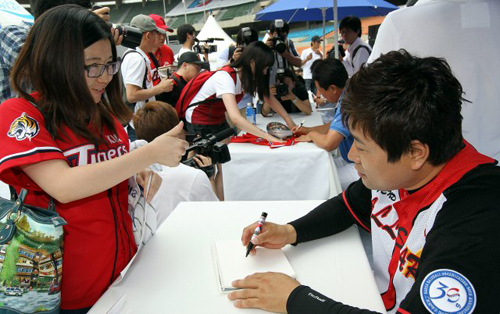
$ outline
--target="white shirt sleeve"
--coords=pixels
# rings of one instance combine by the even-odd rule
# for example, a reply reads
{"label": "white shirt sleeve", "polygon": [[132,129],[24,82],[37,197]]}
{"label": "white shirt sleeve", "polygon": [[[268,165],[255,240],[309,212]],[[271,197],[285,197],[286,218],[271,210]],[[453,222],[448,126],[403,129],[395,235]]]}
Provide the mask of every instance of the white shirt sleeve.
{"label": "white shirt sleeve", "polygon": [[390,13],[381,25],[379,30],[377,34],[377,39],[375,42],[372,52],[369,57],[367,63],[370,63],[379,58],[381,54],[386,53],[393,50],[397,50],[401,48],[399,40],[400,33],[395,26],[392,19]]}
{"label": "white shirt sleeve", "polygon": [[217,98],[222,98],[220,97],[224,94],[231,94],[236,95],[236,86],[233,79],[230,74],[225,71],[218,71],[208,80],[213,80],[214,85],[215,89],[215,93]]}
{"label": "white shirt sleeve", "polygon": [[359,71],[359,70],[362,66],[364,64],[367,62],[370,55],[367,49],[363,48],[360,48],[356,53],[355,57],[354,55],[353,63],[354,67],[353,70],[353,74]]}
{"label": "white shirt sleeve", "polygon": [[202,170],[198,170],[199,173],[197,175],[190,190],[190,194],[189,199],[191,201],[219,201],[213,190],[212,186],[206,174]]}
{"label": "white shirt sleeve", "polygon": [[140,54],[135,52],[130,52],[125,58],[121,65],[122,75],[123,81],[125,85],[129,84],[137,86],[143,88],[144,75],[146,70],[146,66],[145,62],[143,58]]}

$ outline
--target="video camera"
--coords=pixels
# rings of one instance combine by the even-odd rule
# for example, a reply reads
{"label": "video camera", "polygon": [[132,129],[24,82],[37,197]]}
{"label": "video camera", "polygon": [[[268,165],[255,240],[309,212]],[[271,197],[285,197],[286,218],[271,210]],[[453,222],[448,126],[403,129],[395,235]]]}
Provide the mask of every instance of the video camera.
{"label": "video camera", "polygon": [[191,146],[186,151],[186,153],[183,158],[187,158],[189,152],[194,151],[196,156],[197,154],[212,158],[212,166],[208,167],[200,167],[194,159],[194,156],[181,162],[185,165],[198,169],[200,169],[206,173],[209,178],[213,176],[215,170],[213,166],[218,163],[224,163],[230,161],[231,157],[227,145],[219,142],[235,134],[235,130],[232,128],[228,128],[214,135],[210,134],[200,137],[194,139]]}
{"label": "video camera", "polygon": [[196,44],[193,47],[193,51],[197,53],[210,53],[217,52],[217,46],[215,45],[209,45],[209,48],[205,48],[204,46],[200,46],[200,43],[212,43],[215,41],[224,41],[224,39],[222,38],[208,38],[204,40],[200,40],[196,38],[195,39]]}
{"label": "video camera", "polygon": [[274,25],[278,36],[274,37],[273,36],[274,48],[278,53],[284,53],[286,49],[286,45],[285,40],[282,34],[282,30],[284,26],[284,21],[281,19],[276,19]]}

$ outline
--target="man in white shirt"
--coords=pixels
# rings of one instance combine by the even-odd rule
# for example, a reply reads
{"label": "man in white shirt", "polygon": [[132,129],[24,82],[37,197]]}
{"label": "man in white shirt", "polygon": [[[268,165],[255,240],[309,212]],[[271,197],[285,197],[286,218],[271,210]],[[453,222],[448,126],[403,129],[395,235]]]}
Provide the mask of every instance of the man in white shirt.
{"label": "man in white shirt", "polygon": [[302,67],[303,71],[303,76],[307,90],[311,92],[315,95],[317,94],[317,90],[312,76],[311,66],[315,60],[322,59],[323,56],[320,50],[320,46],[322,39],[316,35],[311,38],[311,47],[306,49],[302,52],[301,57],[303,63]]}
{"label": "man in white shirt", "polygon": [[500,0],[463,0],[459,1],[439,0],[419,0],[414,6],[397,10],[388,15],[379,29],[373,52],[368,62],[372,62],[382,54],[403,48],[413,54],[423,57],[432,56],[445,58],[455,75],[462,85],[465,93],[464,98],[471,102],[462,106],[463,125],[462,130],[464,138],[476,147],[478,151],[498,160],[500,159],[500,129],[498,120],[500,116],[500,82],[498,78],[500,71],[500,42],[497,37],[500,29]]}
{"label": "man in white shirt", "polygon": [[371,52],[371,47],[360,38],[362,33],[361,28],[361,22],[359,18],[355,16],[347,16],[340,21],[339,28],[340,34],[345,41],[349,46],[343,61],[343,63],[350,77],[360,69],[363,64],[367,62]]}
{"label": "man in white shirt", "polygon": [[[177,30],[177,35],[179,42],[182,46],[178,53],[175,56],[175,61],[178,61],[179,58],[183,53],[191,51],[198,52],[193,50],[193,48],[196,42],[196,33],[195,29],[192,25],[188,24],[182,24]],[[208,53],[204,50],[202,60],[208,61]]]}
{"label": "man in white shirt", "polygon": [[164,92],[168,92],[172,90],[173,86],[173,80],[164,78],[158,85],[153,86],[150,61],[147,54],[156,50],[159,39],[159,34],[166,34],[166,31],[157,27],[153,18],[142,14],[134,17],[131,21],[130,26],[138,28],[142,33],[141,45],[135,49],[130,49],[125,52],[122,58],[121,70],[122,76],[126,91],[126,97],[128,102],[132,104],[135,103],[134,110],[136,111],[147,102],[155,100],[154,96]]}

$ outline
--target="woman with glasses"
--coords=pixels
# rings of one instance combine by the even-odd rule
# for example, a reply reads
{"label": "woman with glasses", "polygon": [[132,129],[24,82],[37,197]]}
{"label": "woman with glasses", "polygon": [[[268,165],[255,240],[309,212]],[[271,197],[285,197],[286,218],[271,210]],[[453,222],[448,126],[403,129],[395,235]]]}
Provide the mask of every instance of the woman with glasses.
{"label": "woman with glasses", "polygon": [[[18,58],[11,77],[15,88],[21,96],[4,102],[0,109],[0,179],[18,190],[25,188],[30,191],[25,203],[46,208],[50,198],[55,199],[57,211],[66,220],[62,288],[62,313],[86,313],[121,272],[136,252],[131,218],[128,214],[128,179],[154,163],[176,167],[188,144],[176,136],[183,126],[182,122],[170,132],[158,137],[151,143],[129,153],[129,139],[121,124],[130,120],[131,113],[122,101],[121,96],[116,49],[109,27],[95,14],[78,6],[62,5],[47,12],[36,21]],[[32,86],[36,92],[30,94],[23,87]]]}

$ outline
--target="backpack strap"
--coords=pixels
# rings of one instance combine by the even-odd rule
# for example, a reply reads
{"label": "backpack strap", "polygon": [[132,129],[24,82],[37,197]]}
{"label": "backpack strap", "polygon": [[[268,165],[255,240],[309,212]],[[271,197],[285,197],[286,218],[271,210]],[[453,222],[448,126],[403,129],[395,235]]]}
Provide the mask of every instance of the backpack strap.
{"label": "backpack strap", "polygon": [[[142,89],[147,89],[146,83],[147,81],[147,77],[148,67],[146,63],[145,65],[145,71],[142,84]],[[137,53],[142,56],[138,51],[134,49],[129,49],[131,50],[126,51],[122,57],[121,61],[123,62],[123,61],[128,54],[133,53]],[[135,107],[135,103],[130,103],[131,106]],[[149,100],[149,98],[145,100],[145,102],[146,104]],[[126,96],[126,85],[125,87],[125,98]],[[155,59],[157,58],[152,59],[157,61],[155,62],[159,62]],[[146,62],[144,59],[143,57],[144,62]],[[134,108],[131,109],[134,110]]]}
{"label": "backpack strap", "polygon": [[181,82],[180,79],[176,73],[173,73],[173,75],[171,77],[174,81],[176,85],[176,86],[180,86]]}
{"label": "backpack strap", "polygon": [[[355,57],[357,52],[362,48],[366,49],[367,50],[369,55],[370,55],[372,51],[368,46],[362,45],[358,45],[360,46],[356,47],[354,51],[353,50],[352,59],[354,62],[354,57]],[[354,64],[352,64],[353,69],[354,68]],[[352,63],[354,63],[353,61]]]}

